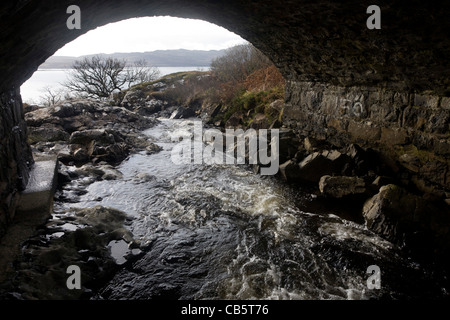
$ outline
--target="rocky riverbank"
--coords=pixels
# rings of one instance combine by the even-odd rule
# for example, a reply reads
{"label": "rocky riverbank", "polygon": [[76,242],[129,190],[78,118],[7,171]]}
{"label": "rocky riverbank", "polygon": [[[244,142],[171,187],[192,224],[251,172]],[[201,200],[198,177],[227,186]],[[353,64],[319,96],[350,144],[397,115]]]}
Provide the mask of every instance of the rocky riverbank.
{"label": "rocky riverbank", "polygon": [[[121,251],[125,243],[124,254],[139,254],[139,246],[125,226],[129,218],[126,213],[110,208],[98,206],[88,209],[55,210],[50,218],[44,225],[34,226],[35,230],[24,243],[14,243],[14,239],[27,238],[25,234],[12,237],[6,236],[2,241],[1,250],[8,249],[9,260],[1,259],[2,271],[0,296],[9,299],[71,299],[88,298],[92,289],[101,284],[114,273],[118,264],[112,253],[118,246]],[[28,128],[28,139],[35,159],[44,158],[50,156],[57,157],[59,162],[58,177],[58,189],[55,196],[56,201],[72,203],[77,201],[77,197],[87,192],[86,187],[95,181],[119,179],[122,174],[116,167],[132,153],[143,152],[150,154],[162,150],[141,133],[159,122],[155,117],[148,117],[129,110],[121,106],[112,106],[110,102],[84,99],[66,101],[47,108],[36,106],[24,106],[25,118]],[[83,290],[68,290],[63,279],[67,278],[66,267],[73,264],[83,268]],[[23,228],[18,226],[13,230],[29,234],[31,227]]]}
{"label": "rocky riverbank", "polygon": [[299,147],[301,155],[289,159],[280,165],[280,175],[287,182],[310,185],[318,196],[313,202],[320,203],[329,203],[337,207],[348,207],[352,214],[347,218],[365,224],[367,228],[380,235],[416,257],[420,257],[424,261],[437,261],[448,263],[447,255],[450,248],[450,207],[444,199],[431,194],[421,192],[408,183],[393,171],[381,154],[369,148],[365,149],[355,144],[341,149],[335,149],[325,143],[306,138],[303,145]]}
{"label": "rocky riverbank", "polygon": [[[185,73],[166,77],[159,81],[137,86],[115,96],[108,102],[82,99],[66,101],[51,107],[26,106],[24,111],[29,133],[28,137],[35,158],[53,155],[59,159],[59,188],[54,199],[66,203],[77,202],[79,197],[87,192],[86,188],[95,181],[120,179],[122,174],[116,167],[133,152],[155,153],[162,150],[141,133],[158,123],[157,117],[176,118],[199,117],[207,124],[219,128],[265,129],[276,128],[280,129],[279,154],[280,165],[278,177],[287,183],[309,188],[314,197],[298,206],[305,211],[333,213],[362,224],[425,263],[447,264],[450,245],[450,207],[445,197],[419,190],[401,171],[395,170],[393,160],[376,150],[353,143],[342,143],[338,146],[332,141],[305,136],[283,125],[281,121],[285,106],[276,94],[258,101],[264,105],[253,104],[244,115],[241,110],[231,109],[209,99],[204,82],[208,77],[207,73]],[[69,299],[90,298],[118,269],[120,264],[128,263],[145,251],[147,245],[136,241],[126,227],[130,220],[126,213],[110,208],[98,206],[88,209],[57,210],[46,224],[38,228],[35,235],[22,244],[21,251],[12,264],[11,276],[0,288],[0,297],[17,299]],[[61,285],[67,277],[65,267],[72,264],[82,266],[85,279],[82,291],[69,291]],[[258,94],[253,93],[240,100],[245,105]],[[254,172],[260,171],[260,165],[253,165]]]}
{"label": "rocky riverbank", "polygon": [[103,102],[91,100],[71,100],[46,108],[40,108],[36,106],[29,106],[24,116],[29,130],[28,139],[33,149],[34,155],[38,157],[42,154],[49,155],[56,155],[62,163],[67,164],[81,165],[90,162],[95,163],[106,162],[110,164],[118,164],[132,152],[144,150],[151,152],[157,151],[158,147],[145,139],[140,132],[145,129],[151,127],[158,121],[154,118],[146,117],[119,106],[112,106],[107,102]]}

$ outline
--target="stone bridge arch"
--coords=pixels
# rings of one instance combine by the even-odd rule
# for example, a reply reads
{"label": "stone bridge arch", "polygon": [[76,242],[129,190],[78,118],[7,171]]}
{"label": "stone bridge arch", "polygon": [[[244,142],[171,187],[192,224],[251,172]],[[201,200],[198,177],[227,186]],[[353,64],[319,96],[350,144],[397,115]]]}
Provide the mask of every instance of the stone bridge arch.
{"label": "stone bridge arch", "polygon": [[[381,9],[381,30],[369,30],[366,26],[367,8],[374,1],[290,0],[189,0],[69,0],[4,0],[0,9],[0,144],[0,222],[8,220],[13,214],[17,201],[16,193],[27,184],[28,169],[33,160],[26,139],[26,133],[19,88],[45,60],[65,44],[82,34],[101,25],[133,17],[163,15],[205,20],[227,28],[251,42],[272,60],[287,80],[285,122],[302,134],[316,136],[341,142],[356,141],[376,146],[390,141],[401,144],[416,140],[419,148],[431,148],[433,153],[437,150],[446,158],[450,149],[448,138],[442,138],[448,131],[450,83],[449,79],[450,63],[450,21],[448,17],[450,6],[448,1],[423,1],[381,0],[375,2]],[[81,10],[81,30],[70,30],[66,28],[67,6],[77,4]],[[450,178],[444,173],[449,171],[446,162],[443,176],[434,182],[448,189]]]}

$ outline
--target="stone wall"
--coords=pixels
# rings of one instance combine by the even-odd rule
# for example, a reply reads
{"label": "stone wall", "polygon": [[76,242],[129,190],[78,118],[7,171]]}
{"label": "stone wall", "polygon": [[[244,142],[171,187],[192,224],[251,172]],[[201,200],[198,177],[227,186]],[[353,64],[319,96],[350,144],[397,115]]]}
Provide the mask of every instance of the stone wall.
{"label": "stone wall", "polygon": [[[144,16],[167,15],[205,20],[224,27],[248,40],[267,55],[289,81],[310,81],[345,86],[378,86],[388,84],[398,90],[429,90],[440,95],[450,95],[449,73],[450,69],[450,21],[448,17],[450,2],[445,0],[427,1],[380,0],[375,2],[381,9],[381,30],[370,30],[366,27],[367,7],[375,3],[368,0],[287,0],[283,1],[265,0],[98,0],[61,0],[57,1],[35,0],[3,0],[0,9],[0,72],[0,89],[13,85],[20,86],[50,56],[60,48],[82,34],[101,25],[130,18]],[[69,30],[66,26],[67,6],[77,4],[81,10],[81,30]]]}
{"label": "stone wall", "polygon": [[300,135],[326,141],[338,147],[342,147],[351,143],[355,143],[378,150],[384,155],[394,171],[404,173],[405,180],[409,179],[421,190],[425,192],[450,191],[450,139],[450,98],[433,95],[416,94],[375,87],[343,87],[317,83],[288,81],[286,89],[286,104],[282,119],[286,125],[296,130]]}
{"label": "stone wall", "polygon": [[31,150],[26,141],[27,135],[27,129],[24,117],[21,98],[18,90],[10,90],[0,94],[0,192],[0,238],[4,233],[6,225],[10,222],[14,215],[19,199],[18,192],[26,187],[29,176],[29,169],[33,161]]}

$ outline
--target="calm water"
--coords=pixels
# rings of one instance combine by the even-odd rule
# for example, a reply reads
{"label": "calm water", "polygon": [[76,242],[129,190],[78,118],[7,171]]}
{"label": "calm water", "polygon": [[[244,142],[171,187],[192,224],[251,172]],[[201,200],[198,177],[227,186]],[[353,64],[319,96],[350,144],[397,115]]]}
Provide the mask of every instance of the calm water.
{"label": "calm water", "polygon": [[[32,77],[21,86],[21,93],[23,102],[30,103],[38,103],[45,94],[45,88],[50,87],[53,93],[63,88],[61,84],[67,80],[68,69],[40,69],[35,72]],[[210,67],[158,67],[162,76],[172,73],[185,71],[208,70]]]}

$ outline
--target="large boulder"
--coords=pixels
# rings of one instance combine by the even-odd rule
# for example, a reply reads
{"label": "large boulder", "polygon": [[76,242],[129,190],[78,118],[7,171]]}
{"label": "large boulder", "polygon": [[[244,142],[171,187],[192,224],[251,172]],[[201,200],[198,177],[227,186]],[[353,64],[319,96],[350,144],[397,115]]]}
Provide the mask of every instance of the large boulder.
{"label": "large boulder", "polygon": [[351,195],[361,194],[366,192],[365,182],[362,178],[358,177],[340,176],[334,176],[326,175],[320,178],[319,185],[319,189],[322,194],[335,198],[340,198]]}
{"label": "large boulder", "polygon": [[412,194],[403,188],[393,184],[389,184],[380,188],[380,192],[365,202],[363,209],[363,214],[367,228],[375,232],[385,238],[403,247],[409,246],[416,249],[429,247],[432,244],[440,246],[448,249],[449,241],[450,210],[443,200],[438,202],[428,200],[421,196]]}
{"label": "large boulder", "polygon": [[32,127],[37,127],[41,126],[45,123],[49,123],[57,125],[60,125],[62,122],[60,118],[55,116],[51,114],[49,108],[40,108],[33,111],[26,113],[25,116],[24,115],[27,126]]}

